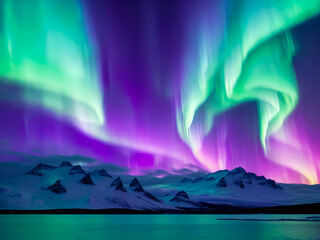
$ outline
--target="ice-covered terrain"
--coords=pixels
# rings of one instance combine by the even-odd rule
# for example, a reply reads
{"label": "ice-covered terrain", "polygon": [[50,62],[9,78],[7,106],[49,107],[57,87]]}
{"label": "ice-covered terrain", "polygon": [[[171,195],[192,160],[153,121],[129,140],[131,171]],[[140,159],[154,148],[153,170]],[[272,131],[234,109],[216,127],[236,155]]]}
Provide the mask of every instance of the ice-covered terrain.
{"label": "ice-covered terrain", "polygon": [[281,184],[269,179],[246,171],[241,167],[230,170],[223,170],[208,174],[193,175],[188,172],[184,174],[179,173],[161,178],[154,176],[133,176],[126,174],[111,174],[108,169],[99,168],[95,169],[82,166],[64,160],[60,165],[56,166],[41,163],[34,165],[31,169],[26,166],[17,168],[13,164],[0,168],[0,209],[19,210],[68,209],[127,209],[149,211],[168,211],[186,209],[212,210],[222,206],[231,206],[243,208],[247,208],[294,205],[301,204],[320,203],[320,185],[286,184]]}

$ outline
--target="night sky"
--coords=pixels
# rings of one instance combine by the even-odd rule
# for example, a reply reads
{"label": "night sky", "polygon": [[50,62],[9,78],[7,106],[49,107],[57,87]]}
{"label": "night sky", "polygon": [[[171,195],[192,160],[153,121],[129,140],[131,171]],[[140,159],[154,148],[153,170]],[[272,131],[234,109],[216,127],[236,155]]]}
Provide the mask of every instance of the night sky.
{"label": "night sky", "polygon": [[272,1],[240,0],[197,0],[94,1],[56,0],[28,0],[24,1],[6,0],[0,2],[0,161],[24,161],[20,154],[39,156],[62,155],[82,155],[129,168],[132,174],[140,174],[146,169],[162,169],[168,171],[185,167],[210,171],[241,166],[245,169],[281,182],[302,183],[320,183],[320,110],[319,105],[320,77],[320,0],[301,1],[295,0]]}

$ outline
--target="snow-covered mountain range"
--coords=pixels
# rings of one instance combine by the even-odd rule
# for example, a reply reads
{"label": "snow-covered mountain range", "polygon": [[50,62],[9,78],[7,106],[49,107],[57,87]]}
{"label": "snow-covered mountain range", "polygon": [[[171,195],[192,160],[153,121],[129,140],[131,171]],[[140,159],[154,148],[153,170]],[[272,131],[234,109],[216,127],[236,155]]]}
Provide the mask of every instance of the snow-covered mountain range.
{"label": "snow-covered mountain range", "polygon": [[[128,175],[114,175],[109,173],[107,169],[88,169],[79,165],[75,165],[68,161],[64,161],[58,166],[40,163],[31,169],[27,169],[23,172],[2,175],[0,179],[0,210],[32,210],[55,209],[127,209],[160,212],[191,209],[206,210],[212,210],[222,206],[228,206],[244,208],[297,205],[302,204],[320,203],[320,185],[286,184],[277,183],[273,180],[246,171],[240,167],[230,170],[222,170],[193,178],[188,174],[178,174],[165,181],[158,177],[147,178]],[[145,186],[140,183],[139,178],[143,179]],[[5,172],[9,169],[0,169]]]}

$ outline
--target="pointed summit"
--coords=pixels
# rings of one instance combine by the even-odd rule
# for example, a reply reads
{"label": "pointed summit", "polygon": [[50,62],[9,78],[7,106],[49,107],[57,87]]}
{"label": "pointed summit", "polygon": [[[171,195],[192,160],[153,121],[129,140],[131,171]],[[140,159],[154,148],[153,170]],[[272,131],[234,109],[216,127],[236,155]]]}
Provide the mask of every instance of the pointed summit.
{"label": "pointed summit", "polygon": [[127,192],[123,185],[123,184],[120,177],[116,177],[118,178],[114,179],[110,185],[110,186],[115,188],[113,189],[117,191]]}
{"label": "pointed summit", "polygon": [[174,201],[172,202],[188,202],[189,198],[187,193],[184,191],[179,191],[170,201],[170,202]]}
{"label": "pointed summit", "polygon": [[65,161],[61,162],[62,163],[58,166],[61,167],[72,167],[73,165],[68,161]]}
{"label": "pointed summit", "polygon": [[32,169],[35,170],[52,170],[56,168],[55,166],[48,165],[46,164],[40,163],[34,168]]}
{"label": "pointed summit", "polygon": [[180,197],[184,198],[189,199],[188,194],[184,191],[180,191],[174,196],[179,197]]}
{"label": "pointed summit", "polygon": [[99,172],[99,176],[110,177],[108,178],[113,178],[106,170],[102,168]]}
{"label": "pointed summit", "polygon": [[91,178],[90,174],[88,173],[84,174],[86,175],[79,181],[83,184],[90,185],[95,185]]}
{"label": "pointed summit", "polygon": [[72,175],[73,174],[85,174],[85,172],[80,165],[77,165],[73,167],[69,170],[71,171],[68,173]]}
{"label": "pointed summit", "polygon": [[48,187],[47,190],[49,190],[53,192],[54,193],[58,194],[62,193],[66,193],[66,188],[62,185],[61,184],[61,180],[57,180],[54,184]]}
{"label": "pointed summit", "polygon": [[141,193],[146,197],[152,200],[159,202],[162,202],[150,193],[145,191],[140,183],[137,178],[134,178],[129,185],[130,189],[134,191],[134,192]]}
{"label": "pointed summit", "polygon": [[145,191],[137,179],[138,178],[134,178],[129,185],[129,186],[133,191],[138,192],[145,192]]}
{"label": "pointed summit", "polygon": [[31,170],[26,173],[26,174],[30,174],[38,176],[43,176],[43,174],[39,171],[42,170],[52,170],[56,168],[55,166],[48,165],[46,164],[40,163],[35,166],[37,167],[35,167]]}
{"label": "pointed summit", "polygon": [[244,169],[241,167],[236,167],[238,168],[234,168],[231,172],[235,174],[239,174],[242,173],[242,174],[246,173],[245,169]]}
{"label": "pointed summit", "polygon": [[106,177],[113,178],[106,170],[102,168],[103,169],[97,170],[93,170],[95,171],[91,172],[91,175],[97,176],[101,176]]}

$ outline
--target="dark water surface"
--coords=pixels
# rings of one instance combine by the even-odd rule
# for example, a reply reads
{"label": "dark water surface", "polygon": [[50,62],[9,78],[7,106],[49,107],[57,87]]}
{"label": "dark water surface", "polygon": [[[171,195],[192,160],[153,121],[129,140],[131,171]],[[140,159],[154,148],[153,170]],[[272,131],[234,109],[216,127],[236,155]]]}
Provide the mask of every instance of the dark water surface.
{"label": "dark water surface", "polygon": [[32,239],[36,240],[41,239],[55,239],[53,240],[76,239],[82,240],[89,239],[112,239],[116,240],[125,239],[150,239],[154,240],[161,239],[181,239],[185,240],[192,239],[208,239],[212,240],[219,239],[246,239],[250,240],[255,239],[267,240],[274,239],[320,239],[320,222],[312,221],[253,221],[231,220],[217,220],[222,218],[235,219],[303,219],[307,218],[312,219],[317,215],[272,215],[268,214],[246,215],[225,215],[222,214],[218,215],[0,215],[0,239]]}

